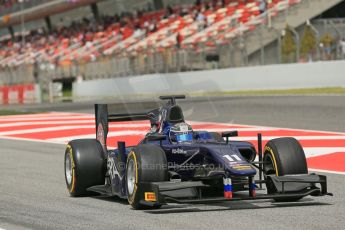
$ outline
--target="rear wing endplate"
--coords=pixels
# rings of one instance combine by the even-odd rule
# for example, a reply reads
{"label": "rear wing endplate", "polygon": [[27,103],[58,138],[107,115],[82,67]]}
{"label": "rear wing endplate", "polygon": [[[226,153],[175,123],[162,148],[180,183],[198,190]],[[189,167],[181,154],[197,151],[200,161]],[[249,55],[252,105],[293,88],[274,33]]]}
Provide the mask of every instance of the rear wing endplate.
{"label": "rear wing endplate", "polygon": [[109,108],[111,108],[111,104],[95,104],[95,112],[96,134],[96,138],[101,144],[105,152],[106,150],[107,152],[107,144],[106,142],[109,129],[109,122],[115,122],[132,121],[145,120],[149,120],[148,114],[146,113],[133,113],[129,114],[122,113],[124,114],[118,114],[114,112],[116,111],[109,111]]}

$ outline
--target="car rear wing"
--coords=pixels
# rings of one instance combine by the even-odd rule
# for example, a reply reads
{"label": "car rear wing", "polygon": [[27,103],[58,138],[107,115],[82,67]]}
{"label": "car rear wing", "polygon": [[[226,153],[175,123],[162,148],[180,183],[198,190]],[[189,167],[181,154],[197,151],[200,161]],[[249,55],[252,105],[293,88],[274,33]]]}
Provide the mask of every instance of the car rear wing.
{"label": "car rear wing", "polygon": [[95,113],[96,135],[96,139],[100,142],[103,147],[104,151],[107,151],[107,137],[109,129],[109,122],[115,122],[132,121],[145,120],[149,120],[149,117],[147,113],[123,113],[119,114],[111,107],[115,107],[115,103],[114,105],[110,104],[95,104]]}
{"label": "car rear wing", "polygon": [[[153,109],[151,112],[135,113],[117,113],[118,104],[95,104],[95,112],[96,134],[96,138],[102,145],[105,152],[107,149],[107,143],[106,143],[109,127],[108,122],[115,122],[134,121],[155,119],[154,116]],[[158,97],[162,100],[168,100],[168,105],[176,105],[176,99],[185,99],[185,95],[167,95]]]}

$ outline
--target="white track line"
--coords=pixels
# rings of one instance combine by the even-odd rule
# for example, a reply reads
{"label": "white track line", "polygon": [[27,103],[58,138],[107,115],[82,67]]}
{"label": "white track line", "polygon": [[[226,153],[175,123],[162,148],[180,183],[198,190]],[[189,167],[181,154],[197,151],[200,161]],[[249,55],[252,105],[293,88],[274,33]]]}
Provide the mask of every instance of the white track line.
{"label": "white track line", "polygon": [[207,128],[203,129],[199,128],[193,128],[193,130],[198,131],[202,131],[217,132],[232,131],[240,131],[244,132],[255,131],[259,132],[262,131],[273,131],[278,130],[280,129],[265,127],[248,127],[250,128],[245,127],[243,128],[236,128],[232,129],[228,128]]}
{"label": "white track line", "polygon": [[193,121],[188,121],[190,120],[187,121],[185,122],[193,126],[194,125],[211,125],[224,126],[228,126],[232,127],[230,126],[246,127],[258,127],[260,126],[248,125],[238,124],[234,124],[230,122],[228,123],[213,122],[209,122]]}
{"label": "white track line", "polygon": [[[45,143],[54,144],[65,145],[68,143],[60,142],[56,142],[47,140],[37,139],[23,138],[13,137],[9,137],[3,136],[5,137],[0,136],[0,139],[7,140],[25,141],[30,142]],[[95,138],[95,137],[96,136],[92,137]]]}
{"label": "white track line", "polygon": [[[66,144],[68,140],[63,142],[60,142],[48,140],[44,140],[30,139],[24,138],[6,137],[0,137],[2,139],[13,140],[26,141],[31,142],[46,143],[62,145],[66,145]],[[310,171],[325,173],[328,173],[340,175],[345,175],[345,172],[341,172],[326,170],[317,169],[309,168]],[[113,146],[108,146],[108,149],[114,149],[117,147]],[[94,136],[90,138],[95,138],[95,136]],[[0,229],[1,230],[1,227]]]}
{"label": "white track line", "polygon": [[[9,131],[0,132],[0,136],[15,135],[21,134],[36,133],[44,132],[57,131],[65,130],[84,129],[90,129],[95,128],[95,125],[91,124],[89,125],[79,125],[63,126],[38,128],[28,129],[19,130]],[[137,124],[139,125],[134,124],[130,125],[131,124],[123,124],[121,125],[110,125],[110,128],[149,128],[149,126],[144,124]],[[258,129],[254,128],[241,128],[236,130],[240,131],[259,131]],[[228,129],[208,129],[208,131],[214,131],[212,132],[219,131],[228,131]],[[133,130],[134,131],[129,131],[128,130],[129,134],[137,132]],[[269,128],[265,130],[273,130]],[[116,132],[112,132],[116,135],[117,137]],[[117,132],[121,132],[123,131],[119,131]],[[68,133],[65,134],[68,135]],[[195,129],[198,130],[200,129]]]}
{"label": "white track line", "polygon": [[[125,131],[111,131],[108,133],[108,137],[126,136],[137,135],[143,135],[143,136],[147,134],[147,130],[138,131],[134,130],[129,130]],[[63,142],[67,140],[76,139],[88,138],[92,138],[96,135],[94,134],[87,134],[83,135],[67,136],[60,138],[54,138],[46,139],[52,141]],[[1,132],[0,135],[1,137]],[[58,126],[57,128],[59,128]],[[28,133],[30,133],[29,131]]]}
{"label": "white track line", "polygon": [[[78,120],[70,121],[72,120],[60,121],[56,121],[52,120],[48,121],[40,121],[24,122],[20,122],[10,123],[0,124],[0,128],[3,127],[16,127],[20,126],[39,125],[44,125],[73,124],[93,124],[94,126],[95,122],[93,118],[89,120]],[[252,127],[234,128],[228,127],[230,128],[212,128],[213,131],[231,130],[252,131],[256,131],[263,130],[261,131],[270,130],[280,130],[276,128],[263,127],[257,128],[259,127]],[[150,125],[148,122],[146,123],[109,123],[110,128],[111,127],[149,127]],[[201,130],[201,128],[198,128],[194,130]],[[211,129],[206,129],[209,130]]]}
{"label": "white track line", "polygon": [[[330,136],[312,136],[314,137],[308,136],[297,136],[296,139],[301,140],[345,140],[345,136],[334,137]],[[108,137],[124,136],[139,135],[143,135],[147,134],[147,131],[135,131],[129,130],[131,131],[124,131],[110,132],[108,133]],[[95,134],[88,134],[84,135],[70,136],[59,138],[52,138],[47,140],[61,142],[70,140],[74,139],[93,138],[94,138]],[[245,141],[256,140],[257,140],[257,137],[232,137],[231,140]],[[261,139],[265,140],[270,140],[278,137],[280,136],[268,136]],[[291,136],[289,137],[293,137],[295,136]],[[288,137],[290,136],[285,136]]]}
{"label": "white track line", "polygon": [[[78,120],[74,121],[53,121],[33,122],[18,122],[14,123],[0,124],[0,128],[10,127],[27,126],[33,125],[31,126],[38,125],[53,125],[51,126],[58,125],[62,124],[71,125],[72,128],[75,125],[82,124],[93,125],[94,128],[95,126],[95,122],[90,120]],[[128,127],[133,128],[139,127],[138,128],[144,127],[148,128],[151,126],[147,123],[148,124],[121,124],[111,123],[109,124],[110,128],[124,128]]]}
{"label": "white track line", "polygon": [[[345,140],[345,135],[343,136],[302,136],[284,135],[281,135],[277,136],[264,136],[263,135],[262,140],[270,140],[279,137],[291,137],[295,138],[299,140]],[[257,140],[257,137],[249,136],[241,136],[239,137],[231,137],[231,140],[236,140],[241,141],[245,140],[246,141],[253,141]]]}
{"label": "white track line", "polygon": [[205,124],[205,125],[209,124],[218,125],[227,125],[236,126],[249,127],[266,128],[273,128],[282,130],[287,131],[291,131],[308,132],[314,132],[328,134],[336,134],[345,135],[345,132],[340,132],[324,131],[308,129],[296,129],[280,127],[266,126],[249,125],[245,125],[233,123],[229,123],[211,122],[194,122],[200,124]]}
{"label": "white track line", "polygon": [[[85,134],[87,135],[72,136],[59,138],[55,138],[47,139],[48,141],[57,142],[64,142],[75,139],[82,139],[95,138],[95,134]],[[141,135],[143,136],[147,134],[147,131],[119,131],[117,132],[109,132],[108,135],[108,139],[109,137],[128,136],[137,135]]]}
{"label": "white track line", "polygon": [[312,158],[314,157],[323,156],[339,152],[341,152],[345,153],[345,147],[303,147],[305,154],[307,158]]}
{"label": "white track line", "polygon": [[60,116],[94,116],[94,114],[90,114],[84,113],[85,114],[71,113],[66,113],[54,112],[50,113],[50,112],[48,113],[39,113],[27,114],[9,115],[1,116],[1,118],[17,118],[34,117],[43,117]]}
{"label": "white track line", "polygon": [[[50,124],[66,124],[66,126],[56,127],[49,127],[46,129],[34,129],[18,131],[19,133],[23,133],[23,131],[27,131],[26,133],[50,131],[53,130],[60,130],[80,128],[94,128],[94,116],[89,114],[62,113],[58,112],[59,113],[52,112],[52,113],[29,115],[21,115],[0,117],[0,121],[19,121],[11,124],[0,124],[0,127],[11,127],[27,125]],[[286,131],[309,132],[315,132],[327,134],[339,134],[344,136],[291,136],[301,140],[344,140],[345,138],[345,133],[314,130],[309,130],[285,128],[247,125],[228,123],[227,124],[216,122],[198,122],[188,121],[188,123],[195,125],[217,125],[225,128],[218,128],[207,129],[207,131],[227,131],[230,129],[241,131],[252,131],[279,130]],[[73,136],[61,138],[54,138],[46,140],[41,140],[24,138],[6,137],[0,137],[0,138],[5,139],[26,141],[57,144],[64,144],[69,140],[81,138],[95,138],[95,134],[86,134],[88,135]],[[344,152],[345,148],[307,147],[305,150],[307,158],[308,158],[331,154],[337,152]],[[147,121],[144,122],[137,122],[129,124],[124,123],[120,124],[116,123],[110,123],[110,128],[143,127],[149,127]],[[109,132],[109,137],[138,135],[146,135],[146,131],[130,131]],[[335,171],[309,168],[310,171],[329,173],[341,175],[345,175],[345,172],[339,172]],[[250,136],[248,137],[243,136],[239,137],[232,137],[232,140],[243,140],[248,141],[253,140],[257,140],[257,137]],[[264,136],[262,140],[269,140],[278,136]],[[17,131],[1,132],[0,135],[4,133],[8,135]],[[68,126],[68,124],[88,124],[84,125]],[[66,121],[54,121],[57,119],[66,119]],[[82,118],[89,118],[89,120],[77,120]],[[242,128],[233,128],[233,126],[244,127]],[[203,129],[194,129],[198,131]]]}
{"label": "white track line", "polygon": [[38,125],[48,125],[69,124],[93,124],[95,123],[93,119],[91,121],[91,119],[89,120],[83,120],[69,121],[71,120],[63,121],[53,121],[55,120],[49,121],[44,121],[26,122],[18,122],[12,123],[0,124],[0,128],[5,127],[13,127],[22,126],[26,126],[33,125],[31,126]]}
{"label": "white track line", "polygon": [[25,117],[21,118],[0,118],[1,123],[2,122],[6,122],[10,121],[12,122],[19,121],[17,122],[28,121],[42,121],[49,120],[64,119],[68,120],[84,118],[94,119],[94,116],[84,115],[86,116],[56,116],[38,117],[33,117],[29,118]]}
{"label": "white track line", "polygon": [[317,133],[332,134],[345,135],[345,133],[343,132],[335,132],[327,131],[313,130],[305,129],[307,130],[302,129],[298,129],[284,128],[278,128],[285,131],[292,131],[307,132],[315,132]]}
{"label": "white track line", "polygon": [[318,169],[308,168],[310,172],[311,171],[319,172],[328,173],[341,175],[345,175],[345,172],[340,172],[336,171],[326,170]]}
{"label": "white track line", "polygon": [[[37,133],[55,131],[67,130],[82,129],[86,129],[95,128],[95,126],[93,125],[84,125],[82,126],[60,126],[54,127],[38,128],[32,129],[18,130],[10,131],[0,132],[0,136],[15,135],[20,134]],[[66,134],[68,134],[67,132]]]}
{"label": "white track line", "polygon": [[5,115],[0,117],[0,119],[17,118],[21,118],[38,117],[44,117],[61,116],[76,116],[91,115],[89,114],[85,114],[69,113],[53,112],[49,112],[47,113],[26,114],[12,115]]}

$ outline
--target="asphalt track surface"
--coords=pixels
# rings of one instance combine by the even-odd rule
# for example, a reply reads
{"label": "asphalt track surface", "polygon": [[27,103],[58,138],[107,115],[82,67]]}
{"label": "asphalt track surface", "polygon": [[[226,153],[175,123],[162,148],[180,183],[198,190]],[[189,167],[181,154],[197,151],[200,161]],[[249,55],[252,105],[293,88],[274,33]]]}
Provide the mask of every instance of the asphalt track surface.
{"label": "asphalt track surface", "polygon": [[[334,197],[308,197],[299,202],[291,203],[278,203],[266,201],[223,203],[207,205],[174,205],[164,206],[159,210],[148,210],[140,211],[132,210],[126,201],[115,198],[90,197],[70,198],[66,190],[63,171],[63,157],[65,145],[9,140],[0,140],[0,228],[9,229],[184,229],[344,229],[345,219],[345,175],[327,174],[329,191],[334,193]],[[194,100],[181,103],[187,119],[203,121],[214,121],[296,128],[345,132],[345,97],[339,96],[316,96],[312,97],[294,96],[282,96],[280,97],[248,97],[210,98]],[[86,103],[81,104],[47,105],[39,107],[28,107],[24,109],[35,111],[49,110],[92,112],[92,106]]]}

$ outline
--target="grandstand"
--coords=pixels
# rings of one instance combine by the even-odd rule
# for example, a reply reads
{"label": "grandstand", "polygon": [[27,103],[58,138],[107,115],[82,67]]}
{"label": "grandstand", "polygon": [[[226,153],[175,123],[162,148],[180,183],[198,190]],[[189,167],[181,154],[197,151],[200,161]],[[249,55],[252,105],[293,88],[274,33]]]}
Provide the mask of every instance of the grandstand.
{"label": "grandstand", "polygon": [[[38,0],[21,2],[22,1],[1,1],[0,21],[0,83],[5,84],[30,83],[35,82],[42,84],[52,80],[73,80],[79,75],[85,79],[106,78],[150,73],[201,70],[213,68],[224,68],[264,64],[274,64],[282,62],[281,46],[284,28],[288,22],[295,35],[296,42],[300,42],[300,34],[306,21],[317,17],[327,10],[345,2],[341,0],[267,0],[265,5],[262,0],[215,0],[193,1],[132,1],[64,0],[50,1]],[[343,30],[335,28],[333,33],[339,41],[345,34]],[[318,44],[313,55],[313,60],[322,60]],[[304,61],[296,54],[292,61],[297,62]],[[339,55],[333,55],[335,60]],[[317,33],[319,41],[321,35]]]}

